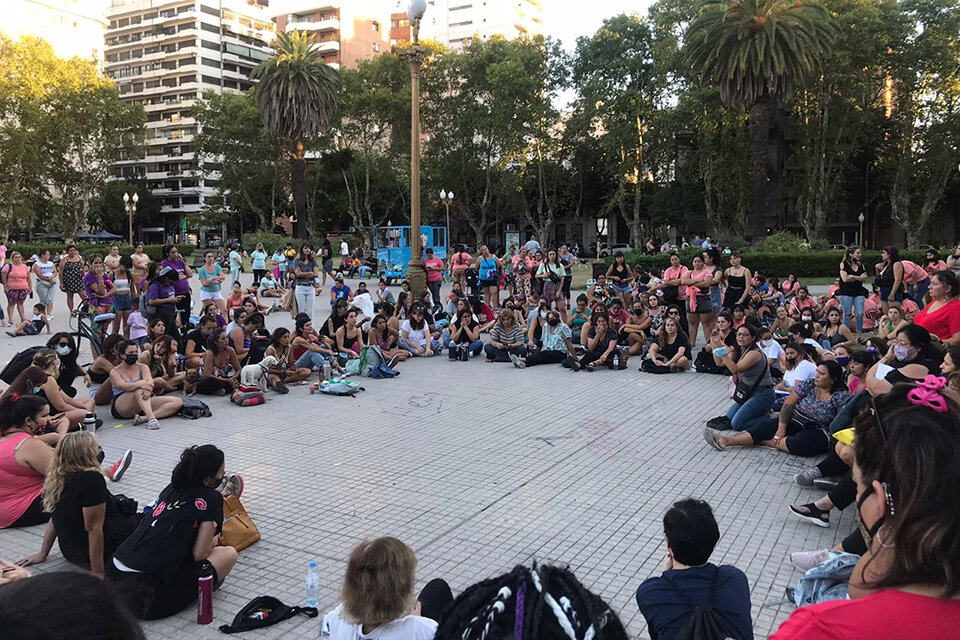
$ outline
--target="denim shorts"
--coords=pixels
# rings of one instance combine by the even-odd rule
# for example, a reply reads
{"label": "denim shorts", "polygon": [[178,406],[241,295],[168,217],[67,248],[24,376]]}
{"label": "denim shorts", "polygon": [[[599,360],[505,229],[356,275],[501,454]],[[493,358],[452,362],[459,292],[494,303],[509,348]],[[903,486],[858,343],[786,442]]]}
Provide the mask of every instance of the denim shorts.
{"label": "denim shorts", "polygon": [[114,294],[113,297],[114,311],[118,312],[121,311],[127,311],[132,309],[132,296],[128,292],[127,294]]}
{"label": "denim shorts", "polygon": [[40,331],[36,325],[32,322],[24,327],[24,333],[29,336],[38,335]]}

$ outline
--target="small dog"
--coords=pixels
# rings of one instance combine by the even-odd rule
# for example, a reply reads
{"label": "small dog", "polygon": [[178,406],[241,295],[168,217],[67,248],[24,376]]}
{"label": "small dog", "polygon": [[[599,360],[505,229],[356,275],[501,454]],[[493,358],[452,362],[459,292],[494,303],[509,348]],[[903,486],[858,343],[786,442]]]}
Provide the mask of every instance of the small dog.
{"label": "small dog", "polygon": [[267,376],[269,368],[276,368],[278,361],[274,356],[265,356],[260,363],[246,365],[241,369],[240,382],[241,386],[258,386],[264,393],[267,389]]}
{"label": "small dog", "polygon": [[183,384],[183,396],[191,397],[195,395],[197,391],[197,387],[199,380],[199,370],[196,368],[191,368],[186,371],[186,375]]}

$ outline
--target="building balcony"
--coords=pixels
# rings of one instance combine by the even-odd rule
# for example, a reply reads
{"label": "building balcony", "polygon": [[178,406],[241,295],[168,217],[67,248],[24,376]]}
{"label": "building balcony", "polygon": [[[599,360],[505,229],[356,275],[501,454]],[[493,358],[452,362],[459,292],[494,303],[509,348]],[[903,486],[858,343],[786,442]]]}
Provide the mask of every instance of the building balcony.
{"label": "building balcony", "polygon": [[327,18],[322,20],[312,21],[296,21],[288,22],[285,27],[287,32],[296,31],[305,31],[313,33],[319,33],[336,31],[340,31],[340,21],[336,18]]}
{"label": "building balcony", "polygon": [[340,42],[337,40],[330,40],[332,41],[319,42],[315,42],[311,45],[311,49],[317,51],[322,54],[325,53],[338,53],[340,50]]}

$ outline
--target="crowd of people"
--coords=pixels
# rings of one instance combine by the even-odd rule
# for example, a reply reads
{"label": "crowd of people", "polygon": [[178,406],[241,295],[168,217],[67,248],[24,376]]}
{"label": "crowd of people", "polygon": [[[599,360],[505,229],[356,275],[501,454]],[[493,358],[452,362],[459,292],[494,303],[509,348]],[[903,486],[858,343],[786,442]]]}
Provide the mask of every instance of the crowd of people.
{"label": "crowd of people", "polygon": [[[829,527],[831,511],[855,505],[859,526],[835,549],[798,550],[791,559],[806,572],[847,553],[856,560],[843,601],[800,607],[774,637],[874,638],[880,629],[915,630],[919,620],[941,636],[960,613],[960,509],[951,495],[960,461],[960,248],[945,261],[933,250],[921,266],[903,260],[891,245],[871,270],[855,247],[845,253],[828,293],[816,297],[792,274],[780,281],[747,266],[735,252],[724,269],[720,251],[708,246],[686,266],[675,252],[662,273],[629,264],[620,252],[580,295],[571,294],[573,254],[564,247],[544,249],[532,241],[499,257],[483,245],[475,258],[461,246],[446,263],[428,252],[428,288],[417,296],[404,281],[395,295],[384,281],[351,289],[332,268],[331,247],[289,246],[269,257],[261,244],[248,256],[233,247],[222,266],[210,251],[195,273],[170,245],[158,263],[141,253],[82,257],[70,246],[54,268],[45,250],[28,269],[17,252],[0,271],[11,307],[22,315],[12,336],[50,330],[54,286],[107,319],[99,321],[100,354],[84,368],[73,334],[61,332],[16,356],[9,386],[0,397],[0,528],[47,524],[41,551],[17,563],[22,567],[44,561],[57,539],[64,558],[110,580],[134,617],[165,618],[194,602],[198,574],[211,570],[219,584],[238,560],[235,550],[218,544],[223,496],[242,492],[242,477],[225,473],[223,452],[211,445],[188,448],[152,509],[139,514],[109,492],[105,479],[120,481],[133,455],[128,451],[106,468],[94,433],[80,428],[98,422],[97,407],[109,406],[111,415],[153,429],[182,409],[178,391],[224,396],[236,390],[243,366],[266,361],[267,386],[280,395],[328,369],[339,375],[369,349],[378,349],[392,368],[411,358],[447,355],[450,361],[511,362],[518,370],[551,363],[574,371],[625,370],[629,359],[638,357],[642,374],[730,375],[730,408],[707,424],[702,437],[717,452],[739,447],[762,447],[821,460],[795,476],[795,483],[827,492],[809,504],[784,504],[784,516]],[[524,630],[531,619],[498,618],[504,607],[536,607],[535,617],[571,636],[567,626],[588,625],[594,635],[623,635],[615,613],[564,569],[526,566],[469,588],[455,600],[444,582],[432,581],[413,605],[413,552],[397,539],[379,539],[359,546],[350,558],[341,603],[324,621],[336,639],[372,634],[422,638],[487,636],[476,627],[476,615]],[[708,608],[729,637],[752,638],[749,587],[741,570],[708,563],[720,534],[709,504],[693,499],[677,502],[663,518],[667,552],[662,575],[641,585],[635,597],[653,638],[675,638]],[[293,323],[267,332],[264,315],[288,311]],[[313,315],[330,273],[329,314],[323,321]],[[32,321],[24,319],[21,303],[44,284]],[[245,289],[238,276],[248,258],[253,264],[255,284]],[[366,565],[396,577],[370,580]],[[444,296],[440,284],[448,268],[453,288]],[[90,393],[78,393],[73,381],[82,376]],[[556,610],[560,596],[572,603],[570,612]],[[199,285],[199,305],[192,300],[191,278]],[[868,272],[874,273],[873,293],[867,289]],[[232,292],[223,295],[229,270]]]}

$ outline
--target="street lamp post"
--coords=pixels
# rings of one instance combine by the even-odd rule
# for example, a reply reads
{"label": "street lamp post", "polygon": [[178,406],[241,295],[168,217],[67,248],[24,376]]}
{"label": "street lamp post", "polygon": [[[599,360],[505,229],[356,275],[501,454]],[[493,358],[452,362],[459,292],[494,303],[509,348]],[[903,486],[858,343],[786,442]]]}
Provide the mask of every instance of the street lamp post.
{"label": "street lamp post", "polygon": [[421,198],[420,183],[420,73],[424,59],[424,53],[419,41],[420,24],[426,9],[426,0],[411,0],[408,9],[408,16],[411,25],[412,45],[406,56],[410,62],[411,72],[411,235],[411,258],[408,264],[407,280],[417,300],[426,287],[426,273],[422,255],[420,211]]}
{"label": "street lamp post", "polygon": [[132,198],[126,193],[124,193],[123,198],[124,205],[128,216],[128,220],[129,242],[132,247],[134,243],[133,236],[133,217],[136,211],[139,198],[137,193],[133,194]]}
{"label": "street lamp post", "polygon": [[859,246],[862,251],[864,245],[863,238],[865,216],[863,212],[861,212],[858,217],[859,225],[860,223],[859,242]]}
{"label": "street lamp post", "polygon": [[448,194],[443,188],[440,193],[440,198],[445,206],[446,212],[446,222],[445,245],[446,258],[448,261],[450,257],[449,248],[450,220],[450,207],[454,199],[454,194],[451,190]]}

